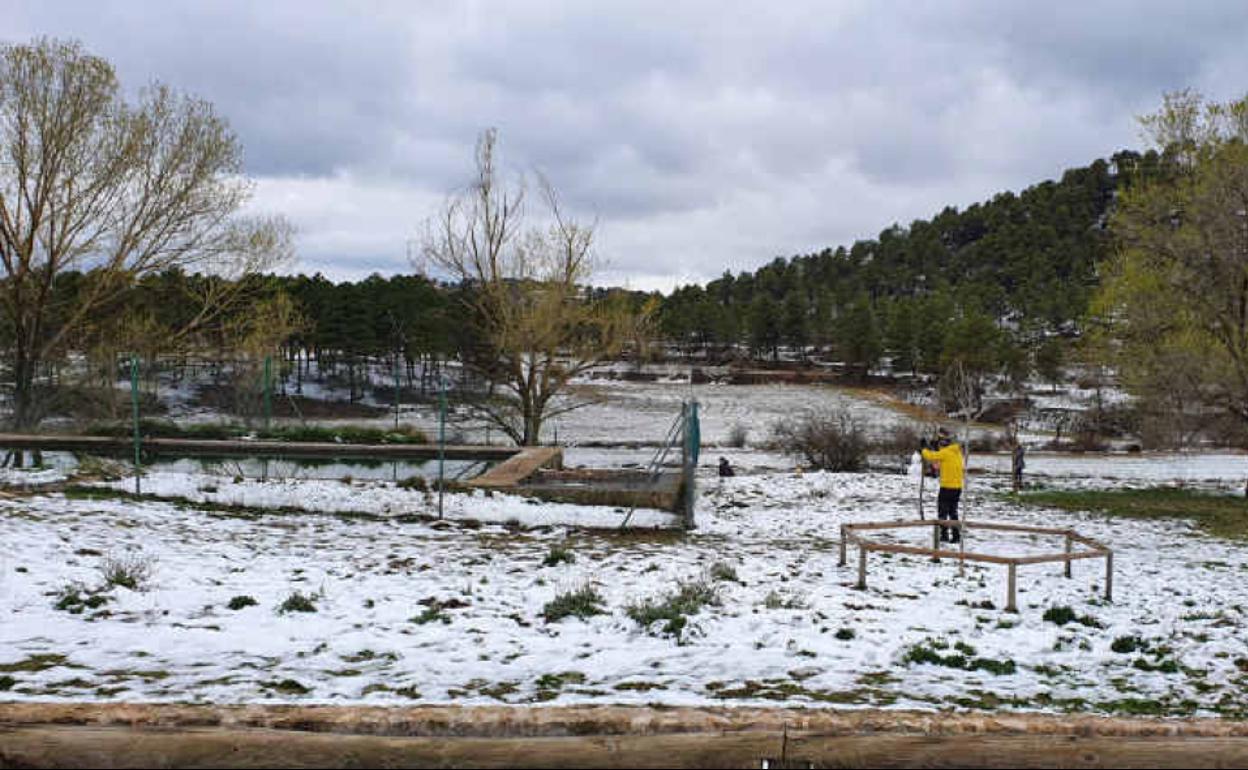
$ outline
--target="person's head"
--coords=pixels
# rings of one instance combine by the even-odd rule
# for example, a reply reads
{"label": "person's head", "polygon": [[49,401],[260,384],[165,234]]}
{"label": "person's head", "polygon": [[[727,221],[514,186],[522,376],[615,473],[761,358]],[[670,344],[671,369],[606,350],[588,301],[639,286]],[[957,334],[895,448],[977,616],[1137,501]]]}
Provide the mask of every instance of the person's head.
{"label": "person's head", "polygon": [[937,445],[942,447],[951,444],[953,440],[952,436],[946,428],[942,427],[938,430],[936,441]]}

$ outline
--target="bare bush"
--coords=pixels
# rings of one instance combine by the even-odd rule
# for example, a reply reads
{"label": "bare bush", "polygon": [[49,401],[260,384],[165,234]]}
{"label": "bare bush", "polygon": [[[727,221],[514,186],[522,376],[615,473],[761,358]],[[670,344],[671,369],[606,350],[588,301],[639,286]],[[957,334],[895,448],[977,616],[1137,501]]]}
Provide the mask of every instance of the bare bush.
{"label": "bare bush", "polygon": [[105,555],[99,567],[104,582],[107,587],[117,586],[136,591],[146,590],[154,572],[156,563],[155,557],[139,554],[129,554],[121,556]]}
{"label": "bare bush", "polygon": [[729,432],[727,440],[727,446],[735,448],[745,448],[748,437],[748,428],[740,422],[733,424]]}
{"label": "bare bush", "polygon": [[872,454],[884,455],[899,458],[904,464],[908,463],[910,457],[916,450],[920,442],[921,434],[914,424],[908,423],[901,423],[896,425],[889,431],[880,435],[873,443],[870,450]]}
{"label": "bare bush", "polygon": [[779,421],[773,425],[772,432],[778,447],[785,453],[799,458],[807,465],[813,468],[838,472],[852,472],[861,470],[865,467],[868,453],[868,440],[863,428],[847,409],[811,411],[799,418]]}

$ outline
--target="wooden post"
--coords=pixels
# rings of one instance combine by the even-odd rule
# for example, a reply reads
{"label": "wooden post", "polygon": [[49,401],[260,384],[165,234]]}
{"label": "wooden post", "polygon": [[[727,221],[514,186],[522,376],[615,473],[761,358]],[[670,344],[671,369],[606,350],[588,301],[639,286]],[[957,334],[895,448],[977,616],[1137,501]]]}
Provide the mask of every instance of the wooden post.
{"label": "wooden post", "polygon": [[[1070,559],[1065,560],[1064,575],[1067,579],[1072,577],[1072,563]],[[1065,537],[1065,552],[1068,556],[1072,551],[1072,536],[1068,533]]]}
{"label": "wooden post", "polygon": [[1013,563],[1008,565],[1008,586],[1007,605],[1004,611],[1011,612],[1017,612],[1016,595],[1016,577],[1017,565]]}
{"label": "wooden post", "polygon": [[847,529],[843,524],[840,529],[839,567],[846,566],[847,560]]}
{"label": "wooden post", "polygon": [[[940,526],[936,524],[933,524],[932,531],[932,549],[938,553],[940,549]],[[931,558],[931,562],[940,562],[940,557],[935,553]]]}
{"label": "wooden post", "polygon": [[861,590],[866,588],[866,576],[867,554],[867,549],[865,545],[860,545],[859,558],[859,575],[858,582],[856,587]]}
{"label": "wooden post", "polygon": [[1107,552],[1105,556],[1106,560],[1106,576],[1105,597],[1107,601],[1112,601],[1113,597],[1112,588],[1113,590],[1113,556],[1112,552]]}

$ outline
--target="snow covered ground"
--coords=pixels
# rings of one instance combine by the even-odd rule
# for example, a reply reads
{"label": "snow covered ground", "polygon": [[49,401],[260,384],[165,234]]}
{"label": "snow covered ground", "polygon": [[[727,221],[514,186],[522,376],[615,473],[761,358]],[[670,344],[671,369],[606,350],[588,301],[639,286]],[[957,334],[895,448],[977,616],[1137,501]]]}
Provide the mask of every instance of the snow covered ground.
{"label": "snow covered ground", "polygon": [[[737,386],[599,381],[582,385],[605,400],[556,422],[567,466],[622,467],[645,465],[656,450],[620,442],[657,443],[690,395],[702,403],[704,451],[696,532],[672,532],[673,516],[659,511],[633,511],[631,533],[614,532],[625,510],[552,504],[484,492],[446,494],[444,521],[435,521],[436,496],[383,479],[233,478],[190,465],[151,470],[143,489],[171,500],[138,502],[113,495],[132,486],[128,479],[107,484],[96,499],[36,488],[65,480],[63,471],[2,470],[0,484],[27,491],[0,496],[0,699],[17,700],[358,703],[624,703],[995,708],[1177,714],[1248,714],[1248,572],[1241,543],[1209,537],[1185,521],[1143,521],[1021,507],[999,493],[1006,481],[1008,456],[977,453],[963,510],[974,519],[1075,528],[1115,549],[1115,597],[1105,603],[1102,562],[1076,561],[1072,580],[1053,564],[1019,568],[1019,613],[1004,613],[1005,567],[971,563],[960,576],[956,561],[872,554],[866,591],[855,591],[856,557],[838,567],[838,527],[845,522],[914,518],[915,481],[902,475],[798,473],[790,457],[752,447],[722,447],[737,422],[748,427],[750,444],[765,440],[771,423],[806,409],[845,406],[880,432],[911,418],[850,391],[807,385]],[[1072,488],[1173,485],[1240,490],[1248,463],[1243,453],[1056,456],[1037,452],[1028,455],[1028,484]],[[629,609],[699,581],[713,587],[714,601],[686,614],[683,627],[664,618],[644,627]],[[972,530],[974,550],[1026,555],[1062,548],[1044,538]],[[546,620],[548,602],[588,586],[601,596],[599,615]],[[132,572],[150,572],[136,590],[106,583],[106,568],[128,562]],[[720,480],[713,472],[717,457],[727,456],[740,475]],[[925,532],[892,531],[878,538],[925,543]],[[1058,626],[1045,612],[1067,606],[1074,618]],[[405,411],[403,418],[433,427],[429,413]]]}
{"label": "snow covered ground", "polygon": [[[652,444],[661,442],[679,413],[683,400],[698,400],[704,444],[726,444],[735,425],[744,426],[750,444],[769,440],[771,427],[778,420],[800,416],[803,411],[846,408],[871,432],[881,434],[912,419],[879,400],[868,399],[849,390],[826,385],[794,384],[742,385],[595,380],[576,383],[575,398],[588,404],[551,419],[543,429],[543,440],[569,446],[635,442]],[[454,435],[457,443],[505,443],[505,439],[496,428],[488,433],[466,410],[452,406],[447,435]],[[438,429],[438,415],[435,407],[402,405],[400,421],[436,437]],[[341,421],[357,425],[392,426],[394,413],[371,420],[353,419]]]}
{"label": "snow covered ground", "polygon": [[[1185,522],[1140,521],[1021,508],[992,492],[999,478],[983,475],[965,503],[971,518],[1073,527],[1115,549],[1115,601],[1104,603],[1100,560],[1077,562],[1069,581],[1054,564],[1019,569],[1020,613],[1004,613],[1005,568],[971,563],[960,577],[955,561],[872,555],[867,591],[854,590],[856,559],[839,568],[835,540],[842,522],[910,518],[916,505],[913,481],[902,475],[764,472],[704,481],[696,533],[617,533],[420,521],[401,515],[432,511],[427,497],[378,482],[242,482],[236,492],[246,504],[299,502],[318,509],[376,513],[371,517],[312,514],[265,515],[159,502],[67,498],[60,494],[0,500],[0,686],[6,699],[349,703],[757,703],[1094,710],[1108,712],[1241,713],[1248,708],[1248,648],[1244,640],[1248,578],[1241,545],[1205,536]],[[448,495],[452,517],[554,524],[576,516],[617,511],[531,503],[513,498]],[[626,608],[697,579],[714,584],[719,601],[691,615],[678,637],[664,631],[665,620],[643,629]],[[543,608],[557,595],[589,585],[602,596],[602,615],[544,621]],[[151,566],[149,586],[101,590],[93,608],[87,600],[102,583],[104,562],[126,558]],[[974,549],[1027,554],[1061,546],[1022,536],[971,531]],[[192,488],[184,476],[146,480],[152,490],[226,501],[229,496]],[[294,591],[310,599],[316,611],[278,611]],[[1060,626],[1043,618],[1047,609],[1070,606],[1076,619]],[[554,545],[569,550],[575,561],[543,566]],[[79,604],[64,599],[77,583]]]}

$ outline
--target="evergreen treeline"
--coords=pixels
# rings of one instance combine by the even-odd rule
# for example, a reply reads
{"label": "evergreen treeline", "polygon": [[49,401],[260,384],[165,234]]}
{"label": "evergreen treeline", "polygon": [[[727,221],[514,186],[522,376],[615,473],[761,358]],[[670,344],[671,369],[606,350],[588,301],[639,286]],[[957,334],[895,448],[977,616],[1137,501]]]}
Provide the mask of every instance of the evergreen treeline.
{"label": "evergreen treeline", "polygon": [[[1061,337],[1076,335],[1111,244],[1105,226],[1118,189],[1134,171],[1157,171],[1162,160],[1154,153],[1122,152],[1016,193],[1005,193],[961,211],[949,207],[933,218],[887,229],[874,239],[787,259],[778,258],[753,272],[727,273],[705,285],[684,285],[665,297],[633,293],[637,307],[658,297],[657,332],[665,343],[685,353],[717,359],[777,359],[781,353],[839,361],[860,375],[887,356],[896,372],[938,372],[955,360],[979,375],[991,372],[1022,377],[1035,370],[1044,376],[1060,366]],[[467,356],[478,347],[459,287],[438,284],[420,276],[372,276],[359,282],[333,282],[319,274],[259,277],[247,303],[224,307],[219,317],[197,326],[193,348],[228,359],[238,352],[238,329],[255,310],[257,298],[288,297],[297,319],[286,328],[260,321],[251,336],[276,333],[279,338],[265,341],[299,382],[313,359],[319,371],[342,375],[361,394],[370,365],[399,361],[406,387],[415,386],[448,359]],[[172,272],[146,278],[108,323],[99,323],[73,347],[87,351],[111,341],[113,347],[159,356],[168,341],[161,330],[186,324],[198,307],[191,298],[211,295],[213,279]],[[65,308],[72,308],[74,295],[90,285],[90,277],[68,272],[56,282]]]}
{"label": "evergreen treeline", "polygon": [[728,273],[704,286],[680,286],[662,304],[661,325],[665,338],[711,354],[745,344],[755,358],[777,357],[781,348],[827,354],[862,373],[888,355],[896,371],[936,372],[955,359],[982,373],[990,370],[1018,376],[1052,367],[1060,347],[1054,340],[1060,335],[1074,335],[1098,281],[1097,268],[1111,248],[1106,226],[1117,188],[1135,171],[1157,169],[1161,159],[1155,154],[1121,153],[1065,173],[1060,180],[1039,183],[1016,195],[1007,192],[960,212],[949,207],[933,218],[886,229],[875,239],[788,259],[778,258],[754,272]]}

